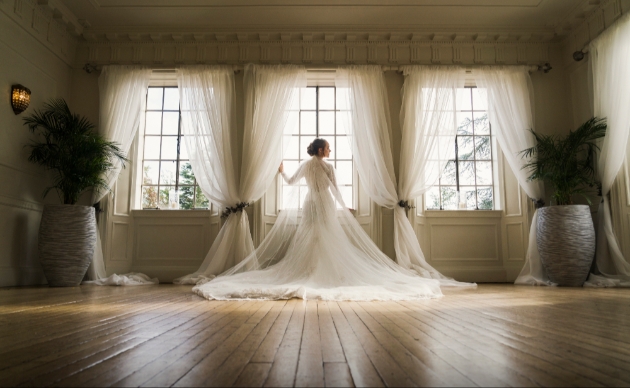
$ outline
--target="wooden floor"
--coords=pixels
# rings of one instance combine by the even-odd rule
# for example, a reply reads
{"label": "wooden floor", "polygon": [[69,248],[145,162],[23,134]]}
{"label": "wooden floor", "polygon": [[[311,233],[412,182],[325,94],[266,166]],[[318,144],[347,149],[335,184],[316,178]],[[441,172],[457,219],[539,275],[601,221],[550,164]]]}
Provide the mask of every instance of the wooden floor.
{"label": "wooden floor", "polygon": [[136,287],[109,287],[87,286],[66,289],[41,287],[0,289],[0,385],[7,386],[431,386],[630,386],[630,290],[541,288],[507,285],[481,285],[474,291],[449,292],[441,299],[412,302],[388,302],[248,301],[225,302],[209,301],[192,294],[190,286],[159,285]]}

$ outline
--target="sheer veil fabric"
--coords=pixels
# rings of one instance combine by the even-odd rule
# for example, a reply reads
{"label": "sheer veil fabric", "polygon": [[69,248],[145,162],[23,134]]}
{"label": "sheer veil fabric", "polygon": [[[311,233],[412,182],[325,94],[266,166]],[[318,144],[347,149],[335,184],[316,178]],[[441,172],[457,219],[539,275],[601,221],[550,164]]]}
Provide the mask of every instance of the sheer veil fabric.
{"label": "sheer veil fabric", "polygon": [[[474,284],[457,282],[442,275],[425,261],[414,233],[403,210],[401,215],[408,225],[406,229],[401,228],[397,235],[406,245],[396,251],[402,254],[409,251],[410,241],[415,241],[420,257],[413,255],[415,262],[407,267],[396,264],[376,246],[346,207],[337,187],[334,168],[323,160],[314,157],[302,163],[292,178],[283,173],[283,179],[293,185],[302,179],[306,181],[308,191],[300,209],[300,196],[296,193],[291,194],[290,206],[281,212],[275,224],[259,247],[241,262],[211,281],[197,284],[193,291],[209,299],[285,299],[295,297],[306,299],[341,300],[408,300],[429,298],[442,296],[440,286],[475,286]],[[340,103],[350,108],[347,128],[355,159],[363,184],[377,203],[393,208],[398,203],[389,138],[389,117],[381,67],[354,67],[340,72],[347,89],[347,101]],[[403,238],[399,235],[409,231]]]}
{"label": "sheer veil fabric", "polygon": [[[99,80],[100,113],[99,122],[99,130],[107,140],[117,142],[123,152],[127,154],[135,137],[139,127],[147,90],[152,70],[146,67],[134,66],[103,66]],[[120,275],[114,274],[108,277],[105,269],[100,234],[97,232],[97,242],[92,262],[87,272],[89,281],[83,283],[101,285],[142,285],[159,283],[157,278],[152,279],[143,274],[131,273]],[[108,173],[105,179],[109,187],[113,187],[120,173],[122,165],[116,161],[116,168]],[[95,193],[92,198],[92,203],[97,203],[108,193],[104,192]]]}
{"label": "sheer veil fabric", "polygon": [[598,159],[597,170],[602,186],[603,199],[597,214],[597,244],[595,262],[600,275],[591,274],[584,286],[599,287],[630,287],[630,264],[623,255],[613,229],[610,202],[608,196],[614,181],[620,170],[626,155],[630,130],[630,68],[630,14],[624,15],[590,44],[589,64],[592,70],[594,102],[594,116],[607,118],[607,132]]}
{"label": "sheer veil fabric", "polygon": [[[544,187],[541,181],[528,181],[528,171],[521,168],[528,162],[520,156],[519,151],[532,147],[536,144],[535,137],[528,131],[534,128],[532,104],[531,81],[528,68],[524,66],[484,67],[474,71],[478,86],[485,89],[488,96],[488,109],[490,122],[498,143],[509,166],[516,177],[519,184],[530,198],[537,200],[542,199],[544,195]],[[538,250],[536,237],[537,229],[537,212],[535,210],[530,228],[529,238],[525,264],[514,284],[529,285],[540,285],[555,286],[556,284],[550,281],[542,264]]]}
{"label": "sheer veil fabric", "polygon": [[[180,93],[183,132],[193,171],[202,191],[211,202],[219,208],[236,207],[240,203],[250,204],[262,197],[275,176],[283,154],[283,136],[292,134],[296,116],[290,109],[298,97],[299,89],[306,85],[305,67],[289,65],[250,65],[244,69],[245,108],[245,124],[241,164],[232,152],[235,133],[235,92],[233,68],[217,66],[202,66],[182,67],[178,69],[178,85]],[[174,280],[178,284],[193,284],[211,279],[238,264],[254,251],[247,213],[241,210],[229,215],[200,267],[196,272]]]}
{"label": "sheer veil fabric", "polygon": [[415,273],[396,264],[375,245],[346,207],[336,184],[334,168],[323,160],[314,157],[303,162],[293,176],[282,175],[290,185],[304,179],[309,189],[301,207],[298,211],[299,197],[296,192],[291,195],[290,207],[281,211],[276,223],[256,250],[236,266],[210,281],[193,287],[193,291],[206,298],[219,300],[246,299],[287,299],[295,297],[305,299],[370,301],[375,300],[409,300],[441,297],[440,284],[438,280],[419,277]]}

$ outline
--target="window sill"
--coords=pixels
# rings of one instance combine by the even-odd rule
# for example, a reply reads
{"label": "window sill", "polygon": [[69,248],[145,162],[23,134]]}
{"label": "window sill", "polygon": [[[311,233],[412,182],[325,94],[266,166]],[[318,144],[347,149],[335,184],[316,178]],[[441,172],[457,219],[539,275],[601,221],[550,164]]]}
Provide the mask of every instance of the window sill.
{"label": "window sill", "polygon": [[202,209],[197,210],[161,209],[137,209],[131,211],[133,217],[140,218],[162,218],[166,217],[175,218],[206,218],[211,217],[210,210]]}
{"label": "window sill", "polygon": [[504,215],[502,210],[425,210],[424,217],[427,218],[500,218]]}

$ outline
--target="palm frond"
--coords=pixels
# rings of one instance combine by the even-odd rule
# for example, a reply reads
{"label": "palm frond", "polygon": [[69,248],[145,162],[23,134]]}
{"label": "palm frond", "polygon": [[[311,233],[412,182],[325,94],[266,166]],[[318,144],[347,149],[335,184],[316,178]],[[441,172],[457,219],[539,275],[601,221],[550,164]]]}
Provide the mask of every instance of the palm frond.
{"label": "palm frond", "polygon": [[537,133],[530,129],[536,141],[536,145],[520,152],[521,157],[529,161],[522,167],[529,172],[528,180],[543,180],[552,184],[555,190],[553,195],[559,205],[570,204],[572,195],[581,195],[586,197],[586,192],[591,193],[584,188],[596,186],[595,177],[595,160],[596,154],[600,149],[597,141],[606,135],[606,119],[593,117],[581,125],[574,131],[570,131],[568,135],[562,138],[556,136]]}
{"label": "palm frond", "polygon": [[34,111],[31,115],[24,118],[25,125],[33,132],[41,136],[43,140],[34,140],[29,146],[31,150],[29,161],[36,163],[56,172],[56,178],[53,184],[43,195],[47,195],[52,188],[62,193],[64,203],[72,204],[77,202],[83,192],[91,189],[99,191],[105,189],[109,190],[102,177],[108,172],[116,168],[119,163],[124,169],[127,160],[126,156],[116,143],[108,141],[95,131],[95,126],[84,117],[72,113],[66,102],[62,99],[54,99],[44,105],[43,109]]}

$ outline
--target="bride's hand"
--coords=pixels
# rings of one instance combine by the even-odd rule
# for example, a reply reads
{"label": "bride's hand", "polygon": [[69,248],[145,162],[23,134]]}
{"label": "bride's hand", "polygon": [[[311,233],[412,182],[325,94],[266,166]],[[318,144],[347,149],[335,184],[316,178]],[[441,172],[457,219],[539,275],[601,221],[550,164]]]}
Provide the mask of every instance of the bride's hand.
{"label": "bride's hand", "polygon": [[278,170],[279,173],[283,173],[283,162],[282,161],[279,167]]}

